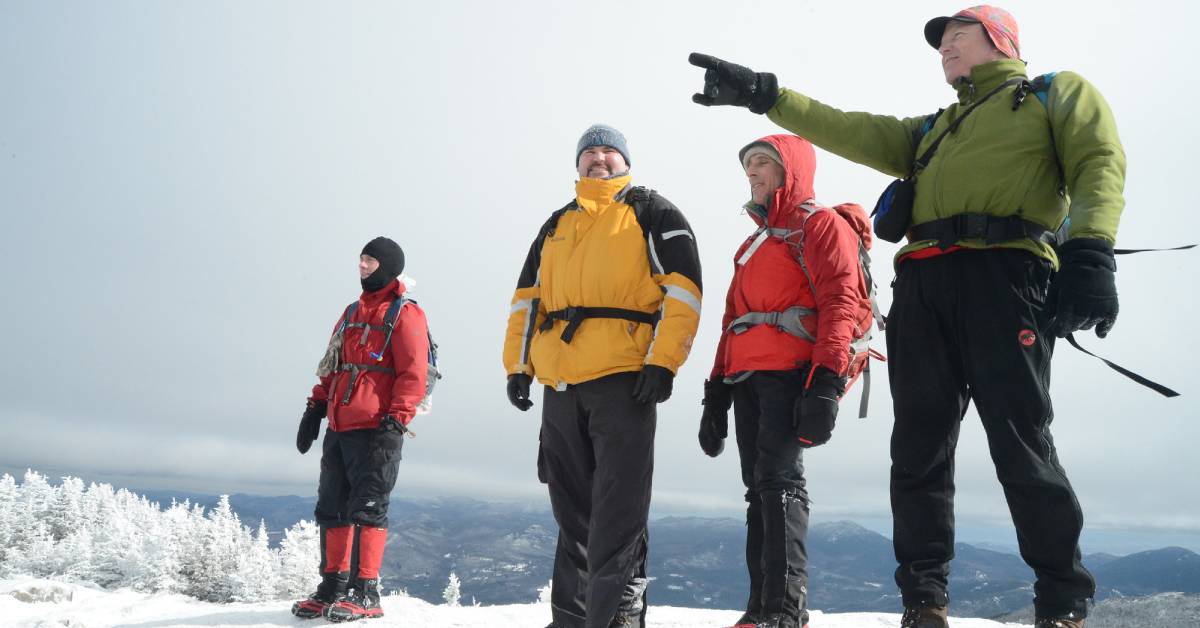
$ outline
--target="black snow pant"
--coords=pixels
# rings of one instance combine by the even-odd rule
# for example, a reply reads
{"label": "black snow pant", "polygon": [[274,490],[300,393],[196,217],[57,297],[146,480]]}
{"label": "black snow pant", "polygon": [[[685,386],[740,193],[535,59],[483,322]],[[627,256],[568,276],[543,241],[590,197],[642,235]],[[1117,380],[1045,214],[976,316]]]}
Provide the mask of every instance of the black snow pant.
{"label": "black snow pant", "polygon": [[607,628],[619,618],[635,628],[645,627],[647,527],[653,465],[653,446],[656,424],[656,406],[635,402],[632,392],[637,372],[614,374],[558,390],[545,387],[538,468],[539,479],[548,484],[551,504],[559,529],[551,593],[553,623],[564,628]]}
{"label": "black snow pant", "polygon": [[1094,596],[1095,582],[1082,564],[1078,542],[1082,527],[1082,510],[1058,460],[1049,429],[1053,414],[1049,393],[1050,367],[1055,338],[1048,333],[1044,301],[1051,271],[1047,262],[1021,250],[994,249],[978,251],[964,250],[900,264],[886,332],[895,420],[891,443],[891,496],[898,584],[906,605],[947,603],[949,563],[954,556],[954,456],[962,418],[973,399],[987,436],[989,450],[1016,529],[1021,556],[1036,574],[1034,606],[1039,617],[1086,616],[1088,599]]}
{"label": "black snow pant", "polygon": [[743,482],[746,488],[747,512],[746,562],[750,578],[750,595],[746,612],[760,620],[771,614],[782,614],[793,619],[799,627],[807,624],[807,560],[806,541],[809,511],[803,464],[803,449],[796,438],[793,423],[794,406],[804,387],[801,371],[758,371],[733,387],[736,434]]}
{"label": "black snow pant", "polygon": [[386,528],[390,494],[396,482],[404,437],[400,429],[390,423],[375,429],[364,429],[341,432],[327,430],[324,438],[315,519],[320,526],[330,527],[352,524]]}
{"label": "black snow pant", "polygon": [[[327,429],[324,437],[315,518],[321,529],[322,549],[322,573],[325,567],[326,554],[324,545],[327,529],[353,525],[386,528],[388,524],[387,513],[391,494],[397,478],[404,433],[393,424],[384,424],[379,428],[337,432]],[[358,573],[358,527],[352,543],[350,574]]]}

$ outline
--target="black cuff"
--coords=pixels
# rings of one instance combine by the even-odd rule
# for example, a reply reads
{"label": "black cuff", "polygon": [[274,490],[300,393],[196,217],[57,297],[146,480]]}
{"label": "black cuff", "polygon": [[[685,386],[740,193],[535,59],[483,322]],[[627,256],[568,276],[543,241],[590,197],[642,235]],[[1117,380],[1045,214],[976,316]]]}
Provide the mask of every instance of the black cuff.
{"label": "black cuff", "polygon": [[1102,265],[1116,271],[1116,266],[1113,246],[1104,240],[1096,238],[1074,238],[1068,240],[1059,247],[1058,252],[1062,264],[1086,263]]}
{"label": "black cuff", "polygon": [[827,395],[831,393],[836,397],[840,397],[845,392],[846,379],[838,375],[829,369],[823,366],[817,366],[812,374],[805,395],[825,393]]}
{"label": "black cuff", "polygon": [[773,73],[758,73],[757,78],[756,87],[749,106],[750,111],[757,114],[764,114],[772,108],[778,100],[779,90],[777,79]]}

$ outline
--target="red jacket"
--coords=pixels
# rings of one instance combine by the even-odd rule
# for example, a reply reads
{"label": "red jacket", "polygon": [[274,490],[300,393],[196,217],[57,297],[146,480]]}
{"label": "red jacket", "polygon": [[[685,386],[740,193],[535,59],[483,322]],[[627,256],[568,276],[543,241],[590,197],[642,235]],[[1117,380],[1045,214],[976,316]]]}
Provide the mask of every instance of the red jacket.
{"label": "red jacket", "polygon": [[[342,402],[353,375],[348,371],[339,371],[325,377],[313,388],[312,400],[327,401],[329,426],[334,431],[377,428],[384,416],[391,415],[406,425],[411,421],[426,390],[429,346],[426,317],[416,303],[409,302],[400,309],[390,343],[379,362],[368,354],[382,350],[386,332],[350,326],[344,332],[340,360],[341,364],[371,364],[395,370],[395,374],[377,371],[360,371],[348,403]],[[382,326],[388,306],[405,292],[405,285],[398,280],[381,290],[361,295],[356,310],[348,322]],[[339,316],[334,332],[341,327],[343,319]],[[360,344],[364,333],[368,333],[366,344]]]}
{"label": "red jacket", "polygon": [[[772,145],[782,158],[786,174],[784,185],[776,191],[764,218],[761,207],[748,207],[747,212],[759,228],[781,229],[792,233],[787,238],[767,237],[747,260],[742,258],[760,233],[757,229],[734,254],[734,275],[728,291],[720,341],[711,377],[733,376],[746,371],[795,369],[808,361],[845,376],[849,363],[849,345],[858,330],[868,330],[873,318],[867,289],[860,269],[858,232],[837,211],[818,206],[812,200],[815,156],[811,143],[795,135],[771,135],[758,140]],[[783,311],[797,305],[817,310],[817,314],[804,318],[801,323],[817,341],[811,342],[770,325],[756,325],[737,335],[728,329],[731,322],[749,312]],[[807,275],[800,262],[801,250]]]}

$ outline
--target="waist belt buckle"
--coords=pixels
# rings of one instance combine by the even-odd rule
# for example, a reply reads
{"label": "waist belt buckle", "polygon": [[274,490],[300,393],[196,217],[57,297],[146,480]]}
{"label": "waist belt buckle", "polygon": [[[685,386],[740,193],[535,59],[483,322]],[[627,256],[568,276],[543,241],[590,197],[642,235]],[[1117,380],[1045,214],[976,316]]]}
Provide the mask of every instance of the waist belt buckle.
{"label": "waist belt buckle", "polygon": [[959,235],[960,239],[990,239],[989,229],[990,225],[989,216],[984,214],[967,213],[969,214],[963,214],[961,224],[962,228]]}
{"label": "waist belt buckle", "polygon": [[784,331],[783,327],[780,324],[780,312],[776,311],[768,312],[766,316],[765,324],[772,326],[782,331]]}
{"label": "waist belt buckle", "polygon": [[569,322],[575,321],[581,313],[579,308],[575,306],[570,306],[563,309],[562,316],[563,316],[562,320]]}

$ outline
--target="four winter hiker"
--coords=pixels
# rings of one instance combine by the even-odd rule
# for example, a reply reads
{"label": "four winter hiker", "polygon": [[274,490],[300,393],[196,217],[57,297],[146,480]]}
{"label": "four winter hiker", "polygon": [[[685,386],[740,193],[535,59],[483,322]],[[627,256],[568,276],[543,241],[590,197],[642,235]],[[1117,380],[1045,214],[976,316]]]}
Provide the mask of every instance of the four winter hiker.
{"label": "four winter hiker", "polygon": [[401,246],[386,237],[376,237],[363,248],[358,266],[363,295],[339,316],[326,355],[318,368],[319,383],[313,388],[297,434],[297,447],[303,455],[320,434],[320,420],[328,416],[328,428],[323,439],[316,519],[321,529],[321,583],[309,598],[294,603],[292,613],[301,619],[322,616],[333,622],[381,616],[379,574],[386,543],[389,497],[396,481],[404,434],[426,395],[430,345],[425,314],[406,294],[406,286],[399,278],[405,264]]}
{"label": "four winter hiker", "polygon": [[675,374],[688,356],[700,317],[702,284],[695,237],[682,213],[660,194],[631,184],[629,149],[622,134],[609,126],[593,125],[580,136],[574,156],[578,176],[574,200],[552,214],[535,237],[524,262],[512,301],[503,353],[509,402],[524,412],[531,407],[530,388],[535,378],[543,390],[538,475],[548,486],[553,513],[560,528],[554,566],[551,597],[553,624],[557,628],[606,628],[613,626],[644,626],[646,577],[647,518],[650,501],[657,404],[670,398]]}
{"label": "four winter hiker", "polygon": [[[903,628],[947,627],[948,572],[954,549],[954,454],[961,421],[971,400],[976,404],[1016,529],[1022,557],[1035,571],[1036,628],[1082,628],[1096,584],[1080,561],[1081,509],[1055,453],[1050,431],[1049,367],[1056,337],[1092,328],[1103,339],[1118,313],[1113,245],[1123,203],[1125,158],[1110,109],[1096,89],[1071,71],[1028,78],[1014,18],[1001,8],[978,6],[927,22],[924,33],[959,98],[935,114],[904,119],[838,110],[778,85],[776,77],[699,53],[689,60],[707,71],[698,104],[744,106],[796,134],[763,137],[738,152],[753,197],[744,209],[758,228],[737,251],[714,366],[706,383],[699,439],[706,455],[722,452],[731,406],[748,506],[746,552],[752,594],[737,628],[797,628],[807,625],[807,495],[802,450],[829,441],[842,395],[866,365],[873,286],[865,266],[872,233],[858,205],[821,206],[814,198],[814,145],[899,178],[875,207],[878,236],[908,243],[899,251],[887,335],[895,419],[891,442],[891,486],[897,583],[904,599]],[[511,303],[503,351],[509,402],[527,412],[535,379],[543,394],[537,477],[547,485],[559,533],[553,573],[551,628],[645,626],[647,523],[657,405],[670,397],[676,373],[687,357],[699,322],[702,287],[696,238],[680,210],[654,191],[632,185],[627,140],[611,126],[593,125],[577,142],[575,199],[548,218],[528,251]],[[429,339],[423,312],[404,295],[402,252],[392,240],[376,237],[361,252],[362,297],[340,317],[296,439],[301,453],[309,449],[328,413],[316,516],[322,528],[321,585],[292,613],[340,621],[379,616],[378,577],[386,535],[388,496],[395,482],[403,435],[426,391]]]}
{"label": "four winter hiker", "polygon": [[827,208],[816,203],[813,188],[815,156],[811,143],[794,135],[770,135],[747,145],[738,153],[750,184],[751,198],[744,208],[757,227],[734,254],[734,275],[727,295],[721,337],[711,375],[704,385],[704,406],[699,437],[703,452],[714,457],[723,449],[730,405],[734,407],[736,436],[747,503],[746,561],[750,577],[750,594],[746,612],[733,628],[799,628],[807,625],[807,535],[809,508],[802,449],[829,441],[846,381],[866,364],[866,349],[857,345],[873,325],[868,277],[860,271],[860,247],[871,244],[866,214],[857,204]]}
{"label": "four winter hiker", "polygon": [[[1055,337],[1093,327],[1104,338],[1117,317],[1113,244],[1122,207],[1125,160],[1111,111],[1098,91],[1077,74],[1065,72],[1029,80],[1020,53],[1017,24],[1010,14],[994,7],[978,6],[927,22],[924,39],[939,51],[946,80],[958,93],[958,101],[936,115],[903,119],[840,111],[792,90],[778,88],[775,76],[695,53],[690,62],[706,69],[704,92],[693,97],[701,105],[743,105],[833,153],[905,179],[881,198],[876,227],[909,240],[898,254],[893,304],[886,323],[894,413],[891,485],[898,584],[906,607],[902,627],[935,628],[946,626],[948,565],[954,555],[953,482],[954,454],[960,423],[970,401],[975,402],[1016,528],[1021,555],[1036,573],[1035,606],[1038,628],[1081,628],[1096,585],[1080,560],[1081,508],[1058,460],[1050,433],[1049,368]],[[1054,250],[1054,233],[1066,222],[1066,240]]]}

